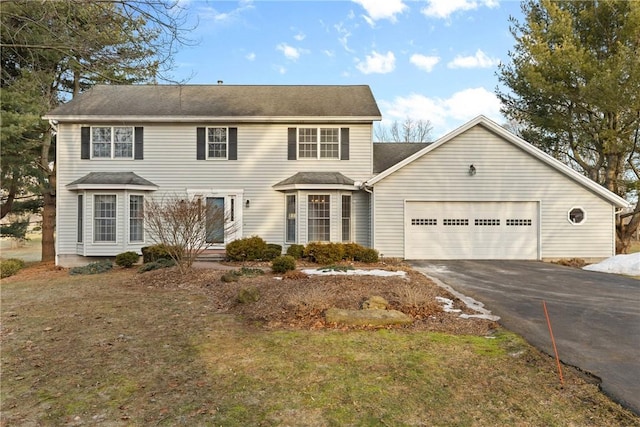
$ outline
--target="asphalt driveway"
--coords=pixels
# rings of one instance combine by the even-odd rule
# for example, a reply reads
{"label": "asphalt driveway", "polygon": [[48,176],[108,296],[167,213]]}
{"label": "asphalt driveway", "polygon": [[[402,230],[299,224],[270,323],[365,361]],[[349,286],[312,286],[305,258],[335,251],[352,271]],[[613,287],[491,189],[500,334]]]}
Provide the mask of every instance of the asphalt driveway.
{"label": "asphalt driveway", "polygon": [[544,300],[551,320],[559,356],[564,363],[575,366],[600,378],[602,390],[612,398],[640,415],[640,280],[611,274],[584,271],[579,269],[534,261],[412,261],[413,268],[448,285],[455,290],[482,302],[492,313],[501,317],[500,323],[508,329],[521,335],[536,347],[549,354],[554,354],[542,304]]}

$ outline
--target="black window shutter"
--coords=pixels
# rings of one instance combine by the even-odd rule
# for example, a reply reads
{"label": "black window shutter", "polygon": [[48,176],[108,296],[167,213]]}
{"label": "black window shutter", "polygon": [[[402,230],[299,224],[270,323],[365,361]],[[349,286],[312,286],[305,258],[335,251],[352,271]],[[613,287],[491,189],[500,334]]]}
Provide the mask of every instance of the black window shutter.
{"label": "black window shutter", "polygon": [[81,127],[81,159],[90,159],[90,127]]}
{"label": "black window shutter", "polygon": [[349,128],[341,128],[341,157],[340,155],[341,160],[349,160]]}
{"label": "black window shutter", "polygon": [[228,129],[229,137],[229,145],[228,160],[237,160],[237,134],[238,129],[236,128],[230,128]]}
{"label": "black window shutter", "polygon": [[205,160],[206,158],[205,143],[206,129],[203,127],[198,127],[197,130],[197,160]]}
{"label": "black window shutter", "polygon": [[143,160],[144,157],[143,152],[143,142],[144,136],[143,138],[144,127],[134,127],[134,160]]}
{"label": "black window shutter", "polygon": [[288,160],[296,160],[297,158],[297,132],[296,128],[288,128]]}

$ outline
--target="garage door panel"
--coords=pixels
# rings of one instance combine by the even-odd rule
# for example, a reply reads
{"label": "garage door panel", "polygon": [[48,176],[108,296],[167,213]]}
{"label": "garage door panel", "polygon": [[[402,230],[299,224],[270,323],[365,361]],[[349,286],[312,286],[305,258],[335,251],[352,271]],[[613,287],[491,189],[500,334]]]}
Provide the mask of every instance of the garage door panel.
{"label": "garage door panel", "polygon": [[538,202],[407,202],[405,206],[405,258],[410,259],[538,259]]}

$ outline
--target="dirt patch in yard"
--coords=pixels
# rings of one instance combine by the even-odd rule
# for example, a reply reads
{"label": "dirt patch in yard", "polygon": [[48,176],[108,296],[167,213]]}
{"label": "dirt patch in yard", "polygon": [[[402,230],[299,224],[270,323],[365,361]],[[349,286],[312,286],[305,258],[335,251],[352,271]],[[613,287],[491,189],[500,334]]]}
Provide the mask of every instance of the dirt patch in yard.
{"label": "dirt patch in yard", "polygon": [[[270,329],[317,329],[330,328],[347,329],[344,325],[326,323],[324,316],[326,310],[333,307],[344,309],[360,309],[364,301],[373,296],[381,296],[389,302],[388,308],[400,311],[411,316],[415,321],[405,328],[461,334],[484,335],[492,332],[497,326],[495,322],[478,318],[467,319],[460,317],[460,313],[477,314],[448,292],[436,285],[422,274],[407,269],[405,277],[386,277],[363,275],[354,276],[340,275],[312,275],[296,274],[294,279],[268,273],[254,277],[240,276],[236,282],[222,282],[222,275],[228,272],[209,269],[195,269],[183,276],[175,269],[164,269],[145,273],[132,278],[137,285],[152,288],[181,288],[196,289],[206,294],[219,310],[240,316],[247,321],[259,324]],[[445,312],[435,297],[444,297],[454,301],[453,307],[461,312]],[[240,295],[247,292],[256,297],[257,301],[246,302]],[[348,328],[367,329],[366,325]]]}

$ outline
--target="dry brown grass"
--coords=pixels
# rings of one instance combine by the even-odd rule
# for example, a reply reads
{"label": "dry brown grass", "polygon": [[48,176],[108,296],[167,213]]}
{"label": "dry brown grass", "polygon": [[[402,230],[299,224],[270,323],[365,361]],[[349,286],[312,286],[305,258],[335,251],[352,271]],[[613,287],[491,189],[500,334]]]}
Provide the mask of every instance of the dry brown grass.
{"label": "dry brown grass", "polygon": [[[124,269],[93,276],[73,276],[49,266],[25,269],[2,283],[2,359],[1,425],[207,426],[290,425],[308,426],[345,425],[573,425],[577,426],[640,425],[637,417],[607,399],[584,375],[566,366],[564,389],[559,386],[553,362],[516,336],[488,323],[472,319],[460,323],[454,315],[429,306],[429,295],[447,296],[435,286],[410,273],[410,282],[396,278],[318,277],[296,280],[277,280],[268,275],[222,284],[219,271],[195,271],[184,277],[169,269],[140,275]],[[378,294],[401,307],[428,305],[410,328],[374,330],[348,330],[315,323],[326,305],[358,306],[363,295]],[[236,297],[240,289],[258,288],[261,299],[257,302],[240,304]]]}

